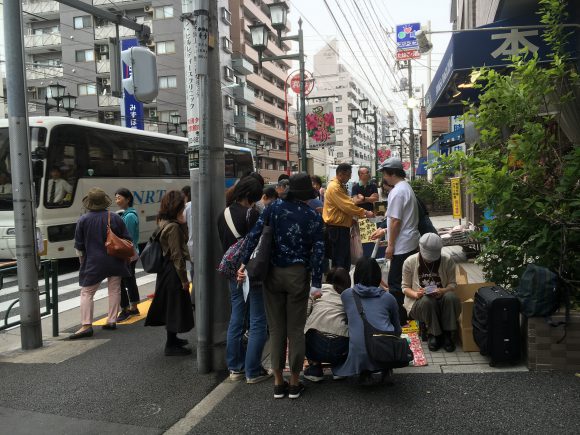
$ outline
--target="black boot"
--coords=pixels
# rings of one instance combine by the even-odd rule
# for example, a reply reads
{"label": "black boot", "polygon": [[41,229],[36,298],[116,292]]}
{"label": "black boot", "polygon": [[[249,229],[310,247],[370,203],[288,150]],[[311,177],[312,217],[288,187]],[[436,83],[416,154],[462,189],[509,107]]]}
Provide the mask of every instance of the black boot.
{"label": "black boot", "polygon": [[429,334],[428,341],[428,347],[430,351],[434,352],[439,350],[441,346],[439,337]]}
{"label": "black boot", "polygon": [[454,352],[456,348],[455,341],[456,336],[456,332],[454,331],[445,331],[443,335],[443,346],[446,352]]}

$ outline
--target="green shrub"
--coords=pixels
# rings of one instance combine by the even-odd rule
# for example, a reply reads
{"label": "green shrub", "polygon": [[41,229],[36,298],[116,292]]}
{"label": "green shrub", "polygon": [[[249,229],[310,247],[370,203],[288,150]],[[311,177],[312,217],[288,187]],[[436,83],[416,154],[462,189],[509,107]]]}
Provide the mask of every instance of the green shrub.
{"label": "green shrub", "polygon": [[477,105],[472,103],[465,117],[466,121],[473,122],[480,134],[480,139],[470,148],[469,153],[454,153],[439,160],[436,170],[443,174],[461,173],[474,200],[481,208],[491,210],[494,216],[485,223],[489,230],[479,235],[484,245],[478,261],[482,266],[487,279],[512,289],[516,288],[520,277],[528,263],[536,263],[557,272],[561,278],[573,286],[573,299],[579,304],[580,262],[580,147],[571,143],[558,127],[565,105],[576,104],[571,89],[580,85],[578,75],[562,47],[566,36],[560,24],[566,19],[566,2],[558,0],[540,0],[542,22],[548,26],[544,38],[552,49],[552,59],[549,65],[540,65],[536,54],[523,53],[513,57],[511,65],[507,72],[501,74],[495,70],[483,68],[476,84],[482,91]]}

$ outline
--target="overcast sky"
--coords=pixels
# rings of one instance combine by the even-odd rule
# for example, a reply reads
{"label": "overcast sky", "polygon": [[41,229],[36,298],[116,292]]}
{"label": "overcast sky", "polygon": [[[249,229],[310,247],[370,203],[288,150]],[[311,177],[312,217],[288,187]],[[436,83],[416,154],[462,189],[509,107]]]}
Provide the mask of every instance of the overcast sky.
{"label": "overcast sky", "polygon": [[[312,72],[312,59],[314,54],[324,46],[326,42],[334,38],[339,39],[339,51],[344,63],[353,71],[371,94],[373,86],[377,91],[378,97],[386,109],[394,109],[400,117],[406,117],[403,104],[407,97],[403,93],[392,90],[399,78],[407,74],[406,70],[400,71],[396,68],[394,59],[395,43],[395,34],[385,35],[381,30],[393,31],[396,25],[419,21],[424,27],[431,19],[431,29],[436,30],[449,30],[453,27],[450,22],[450,0],[326,0],[344,35],[335,24],[325,4],[325,0],[286,0],[291,8],[289,18],[292,23],[292,33],[296,33],[298,19],[302,16],[303,22],[305,51],[308,57],[307,66]],[[449,40],[450,34],[433,35],[432,66],[432,75],[436,71]],[[427,87],[426,56],[421,59],[413,62],[413,77],[414,85]],[[345,42],[345,37],[371,81],[371,86],[361,71],[361,67]],[[365,18],[363,22],[356,5]]]}

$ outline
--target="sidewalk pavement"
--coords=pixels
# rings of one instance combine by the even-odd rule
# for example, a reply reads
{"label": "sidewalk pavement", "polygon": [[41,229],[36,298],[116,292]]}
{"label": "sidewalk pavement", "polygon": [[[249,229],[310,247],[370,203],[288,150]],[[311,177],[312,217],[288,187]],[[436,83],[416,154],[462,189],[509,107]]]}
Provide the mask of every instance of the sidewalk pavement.
{"label": "sidewalk pavement", "polygon": [[[65,338],[79,326],[79,308],[60,314],[61,337],[51,338],[51,317],[43,319],[44,347],[33,351],[21,352],[19,327],[0,334],[0,428],[11,427],[10,434],[161,433],[169,429],[170,434],[195,433],[301,433],[306,432],[337,433],[403,431],[414,428],[423,432],[437,422],[440,431],[460,432],[466,416],[474,420],[465,426],[477,432],[491,431],[508,432],[512,430],[496,422],[502,405],[525,404],[526,400],[518,395],[531,383],[539,382],[531,389],[537,392],[552,391],[550,409],[559,409],[558,415],[565,415],[570,403],[578,402],[580,378],[575,378],[566,390],[562,379],[556,375],[544,377],[530,373],[500,373],[504,370],[527,371],[525,366],[490,368],[479,354],[457,351],[450,354],[443,351],[432,353],[424,346],[429,365],[396,370],[397,386],[390,390],[380,386],[367,389],[348,383],[325,382],[322,386],[310,385],[304,399],[291,406],[287,400],[274,402],[271,396],[271,382],[255,385],[229,383],[225,372],[202,375],[197,373],[195,349],[195,330],[183,336],[189,340],[194,351],[192,356],[167,358],[163,355],[165,328],[143,328],[143,321],[119,326],[116,331],[105,331],[96,326],[93,339],[69,341]],[[470,282],[482,282],[481,272],[478,267],[466,261],[460,247],[445,248],[467,270]],[[490,426],[477,426],[474,422],[484,423],[475,411],[482,407],[497,413],[488,413]],[[94,303],[97,315],[107,313],[107,298]],[[153,292],[154,282],[139,288],[142,295]],[[293,420],[283,421],[289,410],[294,411]],[[434,218],[439,226],[450,219]],[[533,419],[522,426],[532,428]],[[364,425],[365,413],[369,414],[370,420]],[[449,412],[451,402],[458,408]],[[436,411],[442,413],[443,418],[435,417]]]}

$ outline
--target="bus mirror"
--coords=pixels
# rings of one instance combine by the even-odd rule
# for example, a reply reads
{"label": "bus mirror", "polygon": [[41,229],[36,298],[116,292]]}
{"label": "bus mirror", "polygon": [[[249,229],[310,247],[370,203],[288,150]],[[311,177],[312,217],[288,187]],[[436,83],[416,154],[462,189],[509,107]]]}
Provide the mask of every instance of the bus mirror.
{"label": "bus mirror", "polygon": [[32,167],[33,179],[39,179],[43,177],[44,167],[43,160],[32,159]]}

